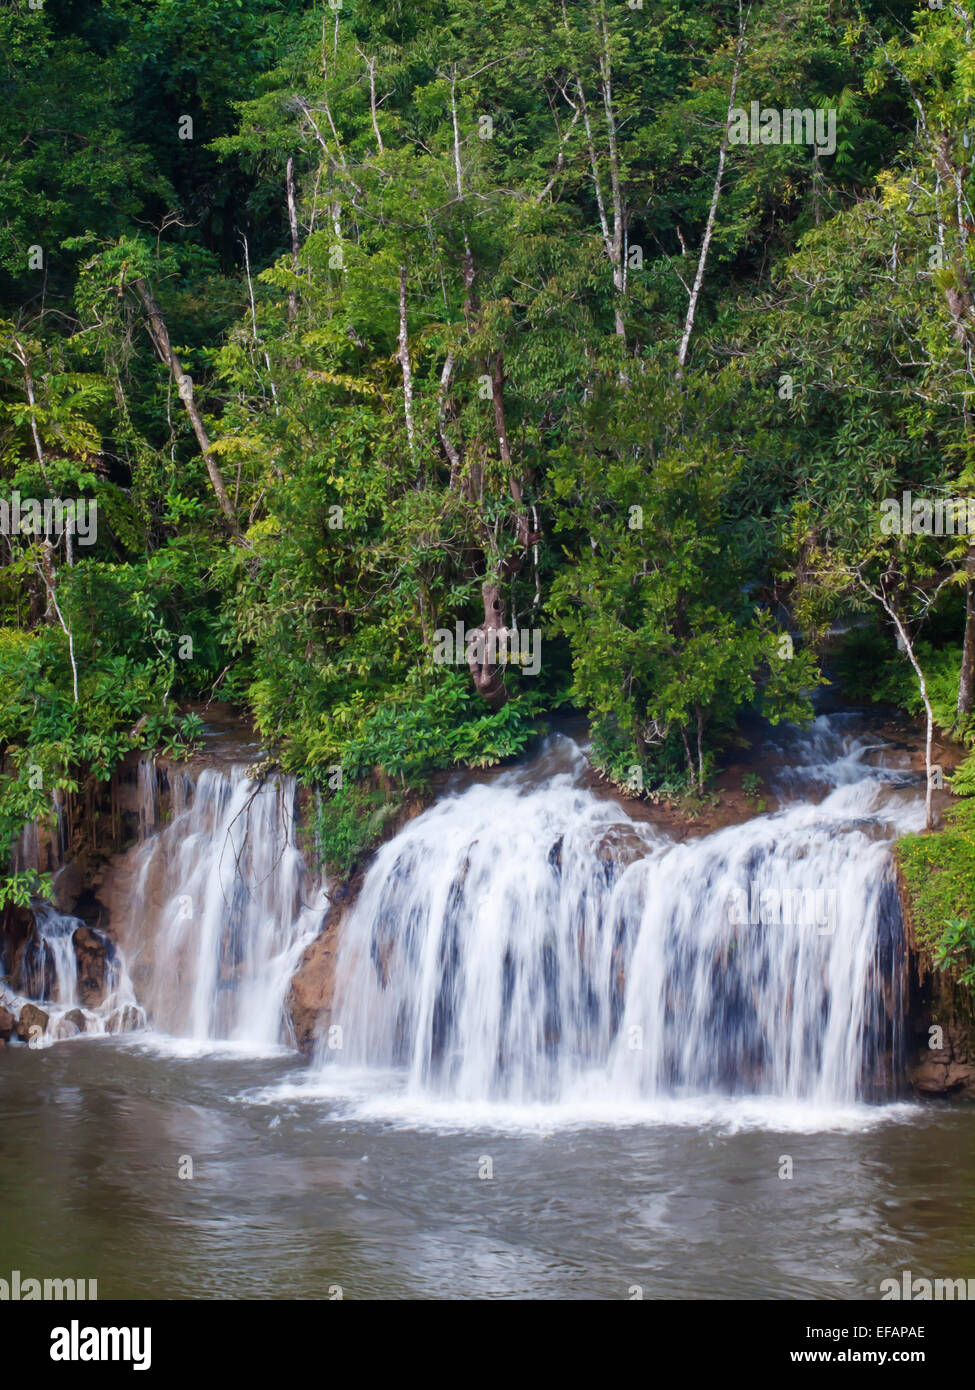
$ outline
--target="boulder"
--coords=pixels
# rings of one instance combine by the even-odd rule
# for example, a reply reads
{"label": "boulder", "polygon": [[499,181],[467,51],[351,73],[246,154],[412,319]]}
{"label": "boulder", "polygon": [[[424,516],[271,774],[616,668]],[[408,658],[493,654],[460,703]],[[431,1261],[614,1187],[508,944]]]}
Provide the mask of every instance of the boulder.
{"label": "boulder", "polygon": [[106,1020],[106,1031],[111,1034],[115,1034],[135,1031],[143,1027],[145,1023],[145,1015],[140,1007],[130,1004],[125,1004],[113,1011]]}
{"label": "boulder", "polygon": [[13,1014],[0,1005],[0,1041],[5,1042],[9,1039],[16,1027],[16,1020]]}
{"label": "boulder", "polygon": [[[44,1034],[47,1030],[49,1019],[49,1014],[33,1003],[28,1003],[23,1006],[18,1020],[17,1029],[17,1036],[24,1041],[30,1042],[33,1038]],[[32,1031],[37,1029],[41,1032]]]}
{"label": "boulder", "polygon": [[67,1011],[63,1016],[63,1022],[71,1024],[77,1029],[79,1033],[84,1033],[87,1031],[88,1019],[82,1009],[78,1008],[74,1008]]}

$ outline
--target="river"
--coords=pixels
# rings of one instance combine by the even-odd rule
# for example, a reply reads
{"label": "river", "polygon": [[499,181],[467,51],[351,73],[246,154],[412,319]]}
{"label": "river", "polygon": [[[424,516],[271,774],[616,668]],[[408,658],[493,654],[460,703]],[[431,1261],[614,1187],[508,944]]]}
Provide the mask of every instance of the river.
{"label": "river", "polygon": [[[486,1130],[364,1119],[349,1101],[263,1102],[254,1098],[304,1074],[296,1059],[169,1055],[129,1040],[95,1039],[9,1053],[3,1060],[3,1142],[0,1151],[0,1267],[38,1275],[97,1278],[99,1298],[328,1298],[338,1285],[346,1298],[435,1298],[628,1299],[636,1285],[647,1299],[867,1299],[879,1297],[879,1281],[908,1269],[929,1276],[975,1277],[975,1112],[908,1105],[864,1108],[833,1129],[800,1128],[801,1114],[751,1127],[744,1112],[695,1118],[694,1110],[626,1125]],[[193,1179],[178,1178],[182,1155],[193,1156]],[[791,1180],[777,1176],[786,1153],[795,1163]],[[485,1155],[493,1161],[493,1178],[479,1178]]]}

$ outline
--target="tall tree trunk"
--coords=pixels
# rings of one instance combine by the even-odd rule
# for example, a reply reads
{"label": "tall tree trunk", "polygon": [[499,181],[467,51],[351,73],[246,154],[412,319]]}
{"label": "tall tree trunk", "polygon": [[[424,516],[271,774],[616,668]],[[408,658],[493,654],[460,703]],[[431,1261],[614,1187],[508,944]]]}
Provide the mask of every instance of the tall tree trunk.
{"label": "tall tree trunk", "polygon": [[[473,462],[463,488],[478,513],[482,550],[489,573],[482,584],[484,620],[473,632],[481,634],[484,644],[483,660],[478,660],[476,651],[468,651],[468,664],[475,687],[490,708],[498,709],[507,701],[507,693],[503,678],[504,663],[490,661],[492,637],[497,644],[496,651],[506,650],[507,629],[505,623],[500,574],[497,567],[497,545],[483,512],[484,503],[477,464]],[[506,422],[504,393],[505,379],[503,350],[489,353],[485,365],[491,378],[493,407],[499,454],[507,476],[510,495],[519,508],[515,522],[520,551],[501,566],[504,575],[509,576],[520,568],[526,551],[539,537],[530,527],[522,506],[523,490],[513,462]],[[470,243],[465,228],[463,265],[464,313],[468,335],[474,332],[479,306],[473,287],[476,271]],[[444,428],[448,388],[453,365],[452,351],[444,365],[438,397],[441,442],[451,463],[452,485],[459,472],[462,453],[449,441]],[[462,204],[465,199],[456,89],[457,75],[454,67],[450,81],[450,109],[453,137],[454,172],[457,201]]]}
{"label": "tall tree trunk", "polygon": [[415,459],[415,439],[413,401],[413,382],[409,351],[407,312],[407,266],[402,264],[399,273],[399,350],[398,355],[402,373],[405,423],[408,443],[411,459]]}
{"label": "tall tree trunk", "polygon": [[678,354],[678,379],[682,376],[686,362],[711,241],[722,187],[732,119],[745,43],[746,16],[739,3],[739,34],[735,57],[727,117],[719,154],[718,165],[706,227],[690,297]]}
{"label": "tall tree trunk", "polygon": [[605,114],[609,155],[610,188],[613,213],[613,225],[610,252],[617,301],[615,308],[615,326],[617,334],[625,344],[626,336],[621,303],[625,289],[625,274],[623,262],[624,219],[616,125],[613,103],[609,35],[604,6],[601,0],[599,8],[599,19],[602,44],[600,55],[600,82]]}
{"label": "tall tree trunk", "polygon": [[447,418],[448,398],[454,363],[454,354],[452,348],[448,353],[443,367],[437,396],[438,412],[438,429],[444,451],[450,464],[448,491],[454,491],[458,484],[462,462],[461,454],[447,433]]}
{"label": "tall tree trunk", "polygon": [[[594,23],[601,40],[599,59],[599,86],[605,111],[609,157],[610,195],[612,204],[613,222],[610,228],[591,117],[583,83],[578,73],[573,74],[572,80],[579,98],[578,107],[568,94],[568,86],[562,91],[577,115],[582,115],[599,222],[604,249],[611,268],[615,296],[614,315],[616,335],[625,343],[626,337],[622,308],[625,280],[623,257],[624,218],[615,112],[613,107],[612,76],[608,29],[604,6],[600,0],[598,13],[594,13]],[[562,0],[562,21],[567,35],[571,37],[566,2]]]}
{"label": "tall tree trunk", "polygon": [[[299,235],[296,206],[294,175],[294,159],[289,157],[286,168],[286,188],[288,215],[291,239],[291,265],[292,271],[297,277],[299,253]],[[293,288],[289,291],[288,302],[288,315],[289,323],[293,323],[297,314],[297,293]]]}
{"label": "tall tree trunk", "polygon": [[504,607],[500,584],[493,578],[485,581],[481,588],[484,610],[484,621],[471,632],[481,634],[484,646],[480,661],[476,649],[472,645],[468,651],[468,664],[475,687],[490,709],[498,710],[506,703],[507,693],[503,678],[503,665],[491,660],[492,640],[496,643],[495,652],[500,651],[506,639],[506,629],[504,621]]}
{"label": "tall tree trunk", "polygon": [[697,790],[695,772],[694,762],[690,745],[688,738],[686,726],[682,722],[680,728],[685,750],[690,788],[692,794]]}
{"label": "tall tree trunk", "polygon": [[215,495],[232,534],[236,540],[244,544],[223,479],[211,450],[211,444],[194,398],[191,378],[185,373],[172,347],[166,326],[154,297],[146,281],[140,278],[131,285],[142,301],[147,313],[151,335],[161,358],[168,366],[176,384],[198,443]]}
{"label": "tall tree trunk", "polygon": [[25,392],[30,410],[30,426],[36,453],[42,476],[47,480],[45,455],[37,424],[36,407],[33,378],[30,363],[30,357],[27,349],[16,336],[12,336],[11,341],[14,346],[14,354],[20,362],[24,370],[25,386]]}
{"label": "tall tree trunk", "polygon": [[859,583],[884,609],[894,624],[899,640],[913,667],[919,684],[919,689],[926,714],[925,768],[926,772],[925,828],[930,831],[933,827],[933,769],[932,754],[934,717],[925,676],[916,655],[913,643],[903,623],[892,602],[881,587],[876,590],[872,589],[860,574]]}
{"label": "tall tree trunk", "polygon": [[73,700],[76,705],[79,699],[77,667],[75,657],[72,631],[67,625],[57,600],[55,572],[53,562],[53,547],[49,541],[44,540],[39,548],[40,560],[36,567],[46,589],[49,608],[55,615],[68,641],[69,659],[72,672]]}
{"label": "tall tree trunk", "polygon": [[375,77],[376,59],[366,55],[362,49],[357,46],[357,51],[363,59],[367,66],[369,81],[370,103],[370,110],[373,129],[376,138],[378,155],[382,156],[384,152],[384,146],[377,118],[377,108],[375,84]]}

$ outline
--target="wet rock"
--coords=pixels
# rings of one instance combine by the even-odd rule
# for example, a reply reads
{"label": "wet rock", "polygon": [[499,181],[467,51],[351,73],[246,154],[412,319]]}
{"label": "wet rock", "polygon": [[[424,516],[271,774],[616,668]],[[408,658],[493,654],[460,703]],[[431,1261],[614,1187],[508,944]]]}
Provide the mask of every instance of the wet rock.
{"label": "wet rock", "polygon": [[632,863],[646,858],[649,851],[649,838],[636,827],[625,823],[609,826],[593,846],[593,854],[605,865],[623,869]]}
{"label": "wet rock", "polygon": [[942,1046],[939,1050],[923,1049],[919,1059],[910,1071],[910,1081],[917,1098],[943,1098],[975,1100],[975,1049],[966,1030],[960,1026],[949,1026],[944,1033]]}
{"label": "wet rock", "polygon": [[84,889],[85,881],[86,855],[82,854],[75,857],[53,876],[51,900],[56,909],[63,914],[71,914],[75,909]]}
{"label": "wet rock", "polygon": [[141,1008],[131,1004],[126,1004],[113,1011],[106,1020],[106,1031],[111,1034],[115,1034],[136,1031],[144,1026],[145,1017]]}
{"label": "wet rock", "polygon": [[0,1005],[0,1041],[6,1042],[15,1030],[16,1022],[14,1015],[5,1008]]}
{"label": "wet rock", "polygon": [[78,963],[78,988],[82,1004],[89,1008],[95,1008],[102,1002],[109,988],[110,968],[115,959],[116,953],[113,943],[102,931],[81,924],[75,931],[72,939]]}
{"label": "wet rock", "polygon": [[66,1015],[51,1020],[48,1031],[49,1036],[56,1041],[62,1041],[79,1036],[83,1030],[79,1029],[74,1022],[69,1021]]}
{"label": "wet rock", "polygon": [[27,939],[33,934],[35,929],[33,919],[27,907],[7,903],[0,912],[0,973],[9,976],[13,988],[20,988],[13,977],[18,968]]}
{"label": "wet rock", "polygon": [[17,1034],[20,1039],[29,1042],[35,1037],[43,1035],[47,1030],[49,1022],[49,1014],[33,1003],[27,1003],[22,1007],[17,1026]]}
{"label": "wet rock", "polygon": [[328,1027],[334,990],[339,923],[335,922],[326,927],[322,934],[307,948],[292,981],[287,1001],[287,1009],[291,1019],[295,1046],[304,1053],[311,1053],[316,1041]]}
{"label": "wet rock", "polygon": [[88,1021],[87,1017],[83,1011],[79,1008],[73,1008],[65,1013],[62,1017],[62,1021],[73,1025],[79,1033],[84,1033],[87,1031]]}
{"label": "wet rock", "polygon": [[56,973],[53,955],[48,945],[32,925],[30,935],[21,943],[14,956],[10,979],[12,987],[20,993],[33,998],[50,999],[56,990]]}

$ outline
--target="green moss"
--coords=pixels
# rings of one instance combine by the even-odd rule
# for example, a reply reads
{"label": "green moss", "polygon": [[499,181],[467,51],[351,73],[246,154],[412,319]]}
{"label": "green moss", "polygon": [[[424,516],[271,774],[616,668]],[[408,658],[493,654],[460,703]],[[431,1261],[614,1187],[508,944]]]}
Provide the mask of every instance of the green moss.
{"label": "green moss", "polygon": [[907,836],[897,844],[896,853],[917,943],[935,968],[942,970],[949,979],[975,992],[975,800],[966,799],[946,812],[944,829],[928,834]]}

